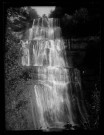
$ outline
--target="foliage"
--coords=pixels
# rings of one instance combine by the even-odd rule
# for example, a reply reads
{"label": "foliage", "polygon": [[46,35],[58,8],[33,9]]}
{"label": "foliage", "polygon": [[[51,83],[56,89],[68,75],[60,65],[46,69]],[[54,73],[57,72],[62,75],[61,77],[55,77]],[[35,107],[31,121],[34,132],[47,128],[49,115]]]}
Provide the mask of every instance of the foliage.
{"label": "foliage", "polygon": [[27,25],[28,27],[29,25],[33,20],[34,19],[38,17],[38,15],[36,11],[30,7],[21,7],[19,8],[9,8],[7,12],[7,23],[8,27],[12,28],[13,31],[19,32],[25,29],[26,29]]}
{"label": "foliage", "polygon": [[77,23],[83,23],[88,20],[88,10],[85,8],[81,8],[78,10],[76,10],[73,16],[74,16],[74,21]]}
{"label": "foliage", "polygon": [[51,13],[49,15],[50,18],[61,18],[64,14],[64,13],[61,7],[56,7],[55,10],[51,11]]}

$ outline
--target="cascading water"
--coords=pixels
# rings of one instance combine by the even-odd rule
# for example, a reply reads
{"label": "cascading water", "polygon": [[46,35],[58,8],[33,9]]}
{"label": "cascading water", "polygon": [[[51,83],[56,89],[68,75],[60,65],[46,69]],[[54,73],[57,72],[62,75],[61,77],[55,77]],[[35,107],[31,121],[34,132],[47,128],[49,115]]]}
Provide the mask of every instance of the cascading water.
{"label": "cascading water", "polygon": [[[26,42],[22,41],[21,41],[24,53],[23,52],[24,56],[22,58],[22,66],[32,66],[37,69],[37,71],[38,81],[37,79],[38,84],[34,86],[34,90],[36,97],[37,104],[38,110],[40,117],[39,121],[42,128],[45,129],[49,128],[50,129],[57,129],[62,128],[65,124],[69,123],[73,126],[79,125],[80,121],[76,118],[79,117],[81,118],[82,123],[87,123],[86,109],[85,108],[82,100],[83,96],[82,95],[80,78],[79,71],[71,67],[68,63],[68,59],[66,58],[65,51],[65,43],[61,36],[61,32],[60,27],[56,26],[59,22],[59,20],[58,19],[48,18],[40,18],[35,20],[34,19],[32,27],[29,31],[28,39]],[[77,112],[78,114],[80,116],[77,116]],[[81,99],[78,98],[80,97]]]}

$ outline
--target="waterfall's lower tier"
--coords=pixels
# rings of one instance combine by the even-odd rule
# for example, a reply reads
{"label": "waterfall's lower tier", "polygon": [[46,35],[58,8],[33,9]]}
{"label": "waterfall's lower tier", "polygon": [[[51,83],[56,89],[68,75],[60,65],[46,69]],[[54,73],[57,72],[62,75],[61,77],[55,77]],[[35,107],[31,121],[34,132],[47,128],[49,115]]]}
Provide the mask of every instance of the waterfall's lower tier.
{"label": "waterfall's lower tier", "polygon": [[[81,85],[79,71],[76,69],[70,68],[69,71],[66,72],[66,69],[48,69],[40,67],[37,67],[38,83],[37,85],[38,89],[36,90],[38,95],[39,95],[39,98],[38,98],[41,103],[41,107],[42,106],[44,110],[43,113],[46,121],[53,127],[55,126],[56,127],[61,126],[60,124],[64,123],[64,124],[69,121],[70,124],[74,126],[79,124],[79,122],[75,115],[73,114],[78,112],[80,118],[85,122],[86,122],[86,117],[84,105],[82,99]],[[54,104],[59,110],[58,115],[55,113],[54,113],[55,109],[54,108]],[[53,115],[48,111],[52,108],[54,115],[55,114],[52,119],[51,115]],[[57,118],[58,120],[61,123],[57,123]],[[57,102],[57,98],[58,100],[60,102]],[[54,117],[56,117],[55,120],[54,119],[53,121]],[[66,77],[65,72],[67,75]],[[57,106],[59,105],[60,107]]]}
{"label": "waterfall's lower tier", "polygon": [[50,67],[47,68],[39,67],[37,72],[38,74],[38,80],[42,83],[43,81],[43,83],[48,85],[49,83],[50,86],[55,85],[59,86],[60,84],[61,87],[65,87],[69,81],[68,78],[67,74],[67,70],[63,68],[48,68]]}

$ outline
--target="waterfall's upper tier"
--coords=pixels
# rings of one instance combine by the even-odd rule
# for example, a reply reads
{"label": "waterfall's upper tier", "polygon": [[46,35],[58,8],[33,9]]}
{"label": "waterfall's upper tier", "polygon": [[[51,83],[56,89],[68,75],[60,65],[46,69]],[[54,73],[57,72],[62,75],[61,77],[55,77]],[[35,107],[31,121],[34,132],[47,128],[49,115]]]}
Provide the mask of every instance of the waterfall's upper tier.
{"label": "waterfall's upper tier", "polygon": [[60,22],[58,18],[53,18],[41,17],[43,18],[34,19],[33,21],[33,25],[41,27],[56,27],[60,25]]}
{"label": "waterfall's upper tier", "polygon": [[58,38],[59,40],[61,36],[61,30],[59,26],[58,27],[59,23],[59,19],[56,19],[43,17],[43,18],[34,19],[33,22],[32,28],[29,29],[29,37],[28,35],[30,41],[31,40],[38,40],[46,38],[47,39],[51,39],[53,40]]}

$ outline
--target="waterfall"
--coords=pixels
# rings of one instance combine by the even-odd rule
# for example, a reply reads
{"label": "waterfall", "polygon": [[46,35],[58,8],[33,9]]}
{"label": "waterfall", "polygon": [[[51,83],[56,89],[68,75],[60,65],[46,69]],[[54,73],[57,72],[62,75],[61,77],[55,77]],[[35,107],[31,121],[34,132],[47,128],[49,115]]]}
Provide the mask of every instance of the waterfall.
{"label": "waterfall", "polygon": [[[33,22],[32,28],[30,28],[28,38],[29,36],[28,41],[22,41],[21,43],[23,48],[24,54],[22,58],[22,66],[25,66],[37,68],[37,72],[38,80],[37,89],[35,86],[34,88],[35,94],[37,98],[37,105],[40,110],[42,110],[40,114],[40,121],[41,125],[45,128],[48,126],[50,128],[54,127],[58,128],[63,125],[64,125],[68,122],[73,126],[77,125],[79,121],[77,119],[75,115],[78,112],[81,119],[85,122],[86,120],[86,116],[85,114],[86,110],[83,104],[80,100],[77,93],[79,92],[80,97],[83,98],[82,95],[81,86],[79,71],[71,68],[71,63],[69,66],[65,50],[66,49],[65,42],[66,42],[62,37],[61,33],[61,29],[59,25],[59,21],[58,19],[48,18],[37,18],[39,19],[34,19]],[[30,59],[30,49],[32,53],[32,59]],[[51,116],[50,110],[53,111]],[[41,89],[40,85],[44,85]],[[77,109],[73,108],[76,107]],[[77,80],[76,82],[74,81]],[[73,87],[74,84],[74,89]]]}

